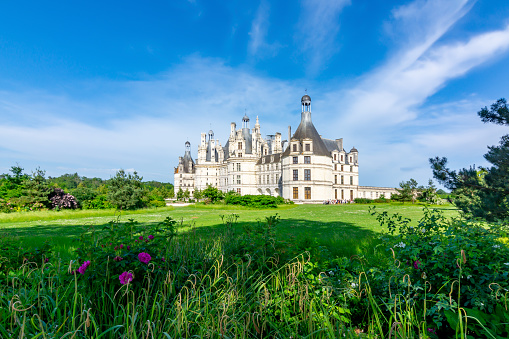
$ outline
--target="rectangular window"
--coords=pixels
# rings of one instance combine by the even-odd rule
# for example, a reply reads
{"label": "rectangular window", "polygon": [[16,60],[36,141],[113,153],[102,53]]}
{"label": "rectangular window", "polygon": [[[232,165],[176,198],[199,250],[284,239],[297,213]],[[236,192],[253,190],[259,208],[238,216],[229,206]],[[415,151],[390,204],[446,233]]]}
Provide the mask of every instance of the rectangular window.
{"label": "rectangular window", "polygon": [[304,188],[305,194],[305,199],[311,199],[311,187],[306,187]]}
{"label": "rectangular window", "polygon": [[353,166],[350,166],[350,172],[353,172]]}
{"label": "rectangular window", "polygon": [[270,183],[269,175],[266,176],[267,180],[267,184],[271,184]]}
{"label": "rectangular window", "polygon": [[344,184],[344,176],[341,176],[341,184]]}
{"label": "rectangular window", "polygon": [[297,144],[293,144],[293,152],[297,152]]}
{"label": "rectangular window", "polygon": [[335,190],[335,199],[337,200],[338,199],[337,190],[336,188]]}
{"label": "rectangular window", "polygon": [[241,171],[241,163],[237,163],[237,171]]}
{"label": "rectangular window", "polygon": [[341,199],[344,200],[344,190],[341,190]]}
{"label": "rectangular window", "polygon": [[310,151],[310,144],[305,144],[305,151]]}
{"label": "rectangular window", "polygon": [[304,172],[304,180],[306,181],[310,181],[311,179],[311,170],[309,169],[305,169]]}
{"label": "rectangular window", "polygon": [[278,163],[276,163],[275,167],[277,171],[279,169],[278,166],[279,168]]}
{"label": "rectangular window", "polygon": [[335,153],[334,155],[334,161],[336,161],[337,160],[336,155]]}
{"label": "rectangular window", "polygon": [[240,186],[241,182],[241,176],[239,175],[237,175],[237,184],[239,184]]}
{"label": "rectangular window", "polygon": [[241,150],[242,150],[242,142],[238,142],[238,149]]}
{"label": "rectangular window", "polygon": [[349,162],[352,163],[352,157],[348,158],[350,159]]}
{"label": "rectangular window", "polygon": [[237,188],[236,190],[239,195],[241,195],[241,188]]}
{"label": "rectangular window", "polygon": [[306,164],[310,164],[311,163],[310,158],[310,156],[305,156],[304,159],[304,163]]}
{"label": "rectangular window", "polygon": [[337,168],[337,164],[334,164],[334,169],[336,172]]}
{"label": "rectangular window", "polygon": [[335,175],[334,178],[334,183],[337,184],[337,175]]}
{"label": "rectangular window", "polygon": [[295,157],[294,155],[293,160],[293,164],[297,164],[298,162],[298,157]]}
{"label": "rectangular window", "polygon": [[298,199],[298,187],[293,187],[293,199]]}
{"label": "rectangular window", "polygon": [[353,191],[354,190],[350,190],[350,200],[353,201],[354,200]]}
{"label": "rectangular window", "polygon": [[240,153],[239,152],[238,157],[242,157],[242,153]]}
{"label": "rectangular window", "polygon": [[350,185],[353,185],[353,176],[350,176]]}
{"label": "rectangular window", "polygon": [[344,160],[343,155],[341,155],[341,162],[345,161]]}
{"label": "rectangular window", "polygon": [[298,170],[293,170],[293,179],[294,181],[298,181]]}
{"label": "rectangular window", "polygon": [[261,178],[263,177],[259,176],[259,184],[261,184],[262,179]]}
{"label": "rectangular window", "polygon": [[344,171],[344,165],[341,165],[341,171]]}

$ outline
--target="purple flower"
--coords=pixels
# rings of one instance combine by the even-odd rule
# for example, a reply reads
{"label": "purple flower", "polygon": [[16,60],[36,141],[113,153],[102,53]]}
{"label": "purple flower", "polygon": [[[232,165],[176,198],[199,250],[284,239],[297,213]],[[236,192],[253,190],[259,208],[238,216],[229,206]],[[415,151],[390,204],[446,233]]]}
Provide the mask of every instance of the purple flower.
{"label": "purple flower", "polygon": [[91,263],[90,261],[86,261],[79,267],[78,272],[83,275],[88,267]]}
{"label": "purple flower", "polygon": [[431,333],[436,334],[436,332],[434,328],[428,328],[427,331]]}
{"label": "purple flower", "polygon": [[143,240],[143,236],[141,236],[140,235],[139,240]]}
{"label": "purple flower", "polygon": [[148,253],[142,252],[140,253],[139,253],[138,257],[140,262],[147,264],[151,260],[151,256]]}
{"label": "purple flower", "polygon": [[133,280],[133,276],[132,273],[128,272],[123,272],[119,277],[120,283],[124,285],[127,284]]}
{"label": "purple flower", "polygon": [[121,250],[123,248],[123,244],[121,244],[120,247]]}
{"label": "purple flower", "polygon": [[415,269],[419,269],[419,264],[422,263],[418,260],[416,261],[414,261],[413,265]]}
{"label": "purple flower", "polygon": [[165,258],[163,256],[161,260],[164,262],[165,262]]}
{"label": "purple flower", "polygon": [[130,250],[130,246],[127,246],[127,250]]}
{"label": "purple flower", "polygon": [[115,261],[121,261],[124,259],[122,258],[123,257],[118,256],[114,257],[113,261],[114,260]]}
{"label": "purple flower", "polygon": [[149,235],[148,237],[151,241],[152,239],[153,241],[154,237],[153,235]]}
{"label": "purple flower", "polygon": [[44,261],[45,263],[49,262],[49,259],[47,258],[46,257]]}

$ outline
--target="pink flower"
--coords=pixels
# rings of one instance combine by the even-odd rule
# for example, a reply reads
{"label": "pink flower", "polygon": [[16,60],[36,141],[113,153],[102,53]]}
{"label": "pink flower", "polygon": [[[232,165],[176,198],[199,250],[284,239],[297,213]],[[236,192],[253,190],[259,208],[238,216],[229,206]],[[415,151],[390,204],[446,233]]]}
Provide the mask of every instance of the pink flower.
{"label": "pink flower", "polygon": [[122,257],[118,256],[117,256],[112,260],[117,261],[121,261],[124,259]]}
{"label": "pink flower", "polygon": [[130,250],[130,246],[127,246],[127,250]]}
{"label": "pink flower", "polygon": [[121,250],[123,248],[123,244],[121,244],[120,247]]}
{"label": "pink flower", "polygon": [[165,258],[163,256],[161,260],[164,262],[165,262]]}
{"label": "pink flower", "polygon": [[151,256],[148,253],[142,252],[140,253],[139,253],[138,257],[140,262],[147,264],[151,260]]}
{"label": "pink flower", "polygon": [[119,277],[120,283],[124,285],[127,284],[133,280],[133,274],[129,272],[123,272]]}
{"label": "pink flower", "polygon": [[143,236],[141,236],[140,235],[139,240],[143,240]]}
{"label": "pink flower", "polygon": [[419,269],[419,264],[422,263],[418,260],[416,261],[414,261],[413,265],[415,269]]}
{"label": "pink flower", "polygon": [[86,261],[79,267],[78,272],[83,275],[88,267],[91,263],[90,261]]}
{"label": "pink flower", "polygon": [[149,235],[148,237],[151,241],[152,239],[153,241],[154,237],[153,235]]}
{"label": "pink flower", "polygon": [[49,259],[47,258],[46,257],[44,261],[45,263],[49,262]]}
{"label": "pink flower", "polygon": [[116,245],[114,249],[115,251],[119,249],[118,248]]}

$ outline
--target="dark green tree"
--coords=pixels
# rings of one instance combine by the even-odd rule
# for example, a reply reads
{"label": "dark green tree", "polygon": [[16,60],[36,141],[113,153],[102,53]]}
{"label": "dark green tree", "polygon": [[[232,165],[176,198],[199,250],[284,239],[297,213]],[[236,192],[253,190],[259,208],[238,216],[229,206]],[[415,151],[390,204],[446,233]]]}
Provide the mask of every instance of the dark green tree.
{"label": "dark green tree", "polygon": [[[473,166],[461,169],[457,172],[446,167],[448,160],[444,157],[431,158],[430,162],[434,177],[447,188],[453,190],[453,203],[464,212],[475,217],[480,217],[487,220],[504,219],[509,217],[509,135],[503,135],[498,146],[488,146],[488,152],[483,156],[493,166],[485,168],[481,167],[477,169]],[[492,123],[509,126],[509,109],[505,99],[500,99],[489,108],[485,107],[477,113],[484,123]]]}
{"label": "dark green tree", "polygon": [[123,210],[130,210],[146,207],[145,191],[143,187],[142,179],[135,170],[133,174],[127,173],[122,169],[120,169],[113,178],[108,181],[108,200],[115,208]]}
{"label": "dark green tree", "polygon": [[25,190],[24,191],[24,196],[22,197],[22,201],[25,205],[25,206],[33,209],[50,208],[51,204],[49,197],[53,190],[49,185],[45,176],[46,172],[38,168],[33,172],[31,177],[27,177],[24,181]]}

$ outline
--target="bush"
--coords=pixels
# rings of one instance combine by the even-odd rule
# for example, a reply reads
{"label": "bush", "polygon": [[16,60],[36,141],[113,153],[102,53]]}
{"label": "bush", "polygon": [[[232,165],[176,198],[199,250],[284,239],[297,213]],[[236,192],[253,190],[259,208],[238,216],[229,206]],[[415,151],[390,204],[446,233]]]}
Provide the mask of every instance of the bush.
{"label": "bush", "polygon": [[227,194],[225,198],[225,203],[228,205],[238,205],[257,208],[275,208],[279,205],[285,203],[285,200],[281,197],[276,197],[265,195],[247,195],[241,196],[237,194]]}
{"label": "bush", "polygon": [[[378,286],[370,284],[380,290],[379,295],[387,295],[390,287],[394,293],[402,293],[415,302],[416,307],[421,308],[428,302],[427,317],[439,328],[443,327],[448,314],[457,312],[458,307],[467,307],[491,314],[501,302],[500,298],[509,288],[509,247],[500,241],[501,237],[509,233],[508,223],[489,224],[468,220],[457,219],[447,220],[440,210],[424,209],[424,215],[415,228],[409,225],[410,220],[397,215],[388,216],[386,212],[379,213],[372,207],[372,213],[388,231],[381,238],[386,249],[393,257],[395,263],[377,274],[377,281],[384,282]],[[389,305],[394,300],[386,299]]]}
{"label": "bush", "polygon": [[62,189],[58,188],[54,188],[52,193],[48,196],[51,203],[52,209],[60,210],[61,209],[75,209],[79,207],[78,201],[76,199],[72,194],[66,193]]}

